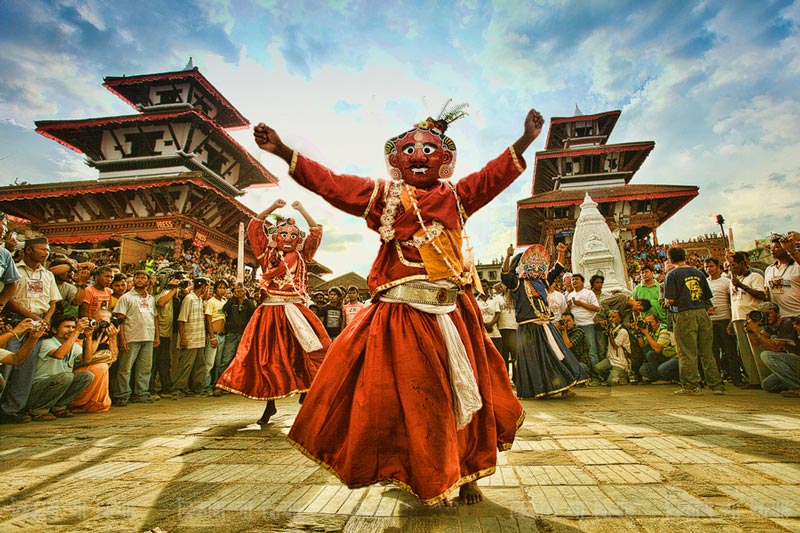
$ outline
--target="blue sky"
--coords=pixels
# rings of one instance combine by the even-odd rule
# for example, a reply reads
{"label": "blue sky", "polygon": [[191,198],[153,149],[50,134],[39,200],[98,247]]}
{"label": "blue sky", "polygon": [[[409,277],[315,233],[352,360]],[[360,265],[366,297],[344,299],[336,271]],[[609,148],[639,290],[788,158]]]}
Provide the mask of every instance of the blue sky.
{"label": "blue sky", "polygon": [[[0,181],[8,185],[18,178],[32,183],[92,179],[96,172],[83,164],[83,157],[33,132],[35,120],[79,118],[131,113],[132,109],[102,87],[102,78],[182,69],[190,55],[203,74],[254,124],[263,121],[275,127],[287,143],[335,170],[384,178],[383,142],[438,109],[449,98],[470,103],[470,116],[454,124],[448,132],[458,144],[457,176],[476,170],[518,137],[527,108],[536,107],[547,117],[572,115],[576,103],[585,114],[621,108],[622,115],[609,142],[655,141],[656,147],[634,179],[634,183],[699,185],[701,195],[658,230],[661,242],[715,231],[712,213],[723,212],[741,249],[771,231],[799,230],[800,142],[800,5],[790,1],[554,1],[550,2],[492,1],[378,3],[365,1],[289,2],[262,0],[151,0],[147,2],[10,0],[0,3]],[[232,134],[282,181],[279,189],[253,189],[241,201],[257,212],[277,197],[303,201],[326,229],[318,259],[339,274],[352,270],[366,274],[377,247],[377,235],[293,184],[282,161],[258,150],[247,131]],[[472,218],[467,226],[478,260],[499,257],[514,239],[515,202],[530,195],[530,169],[505,192]],[[535,151],[543,148],[545,133],[526,153],[531,164]]]}

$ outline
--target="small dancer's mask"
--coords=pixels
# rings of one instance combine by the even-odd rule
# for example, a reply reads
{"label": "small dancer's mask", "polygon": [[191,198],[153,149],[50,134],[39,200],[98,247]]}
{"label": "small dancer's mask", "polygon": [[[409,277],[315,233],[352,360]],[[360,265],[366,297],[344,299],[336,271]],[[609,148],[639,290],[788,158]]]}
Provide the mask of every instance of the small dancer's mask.
{"label": "small dancer's mask", "polygon": [[266,231],[268,238],[268,246],[277,250],[285,253],[302,250],[302,246],[306,235],[296,225],[295,219],[291,218],[279,220],[275,225],[267,227]]}
{"label": "small dancer's mask", "polygon": [[531,279],[546,279],[550,262],[550,255],[546,248],[540,244],[536,244],[528,247],[523,254],[517,270],[519,276]]}

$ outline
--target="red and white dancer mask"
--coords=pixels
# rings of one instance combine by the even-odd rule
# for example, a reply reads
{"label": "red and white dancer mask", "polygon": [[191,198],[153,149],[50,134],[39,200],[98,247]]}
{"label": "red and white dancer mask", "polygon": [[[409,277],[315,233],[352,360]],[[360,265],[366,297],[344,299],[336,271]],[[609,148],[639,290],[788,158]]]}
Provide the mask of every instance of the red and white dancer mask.
{"label": "red and white dancer mask", "polygon": [[387,141],[385,147],[385,155],[387,167],[391,178],[395,180],[401,180],[412,186],[425,189],[433,185],[441,178],[446,179],[452,177],[456,158],[456,147],[454,142],[440,131],[436,124],[431,118],[418,124],[414,128]]}
{"label": "red and white dancer mask", "polygon": [[289,218],[280,221],[276,224],[271,226],[267,229],[268,243],[269,247],[285,253],[302,250],[305,234],[297,227],[294,218]]}

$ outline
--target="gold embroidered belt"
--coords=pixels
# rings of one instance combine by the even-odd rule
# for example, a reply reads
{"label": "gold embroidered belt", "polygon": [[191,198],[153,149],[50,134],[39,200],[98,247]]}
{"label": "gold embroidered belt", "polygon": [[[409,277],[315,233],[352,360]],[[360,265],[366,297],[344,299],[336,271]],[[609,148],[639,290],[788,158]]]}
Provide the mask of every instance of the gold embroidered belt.
{"label": "gold embroidered belt", "polygon": [[433,305],[451,305],[456,303],[459,292],[459,288],[437,288],[415,283],[405,283],[393,287],[383,293],[386,297],[410,303]]}
{"label": "gold embroidered belt", "polygon": [[276,305],[290,303],[303,303],[302,299],[296,296],[290,297],[283,297],[279,296],[267,295],[261,302],[262,305]]}

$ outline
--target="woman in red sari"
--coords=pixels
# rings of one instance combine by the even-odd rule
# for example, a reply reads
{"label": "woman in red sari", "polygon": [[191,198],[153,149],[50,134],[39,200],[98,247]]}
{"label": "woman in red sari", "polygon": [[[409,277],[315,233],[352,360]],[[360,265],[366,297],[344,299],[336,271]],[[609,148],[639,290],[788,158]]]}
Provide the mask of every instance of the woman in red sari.
{"label": "woman in red sari", "polygon": [[274,226],[265,222],[265,216],[286,205],[283,200],[276,200],[272,205],[249,223],[247,231],[251,246],[259,261],[263,272],[260,287],[260,303],[244,331],[234,359],[218,381],[216,387],[254,399],[267,400],[267,406],[257,424],[266,425],[276,412],[275,400],[296,393],[305,393],[311,384],[331,341],[318,317],[304,305],[308,301],[306,263],[312,259],[321,241],[322,231],[298,200],[291,205],[302,214],[309,226],[309,236],[301,232],[292,218],[279,220]]}
{"label": "woman in red sari", "polygon": [[452,184],[445,179],[452,177],[455,160],[455,143],[444,134],[449,119],[429,119],[385,143],[389,181],[337,174],[287,147],[274,130],[261,123],[254,130],[257,145],[288,162],[290,176],[343,211],[364,218],[368,227],[379,233],[382,243],[368,278],[373,303],[359,313],[333,343],[288,436],[296,447],[334,473],[351,488],[389,481],[416,496],[427,506],[449,506],[448,493],[460,487],[459,501],[475,504],[483,498],[475,480],[495,472],[497,449],[508,450],[525,415],[511,387],[502,357],[484,332],[482,317],[471,288],[475,270],[462,259],[462,230],[467,217],[489,202],[525,170],[522,153],[540,133],[544,120],[534,109],[526,117],[523,136],[483,169]]}

